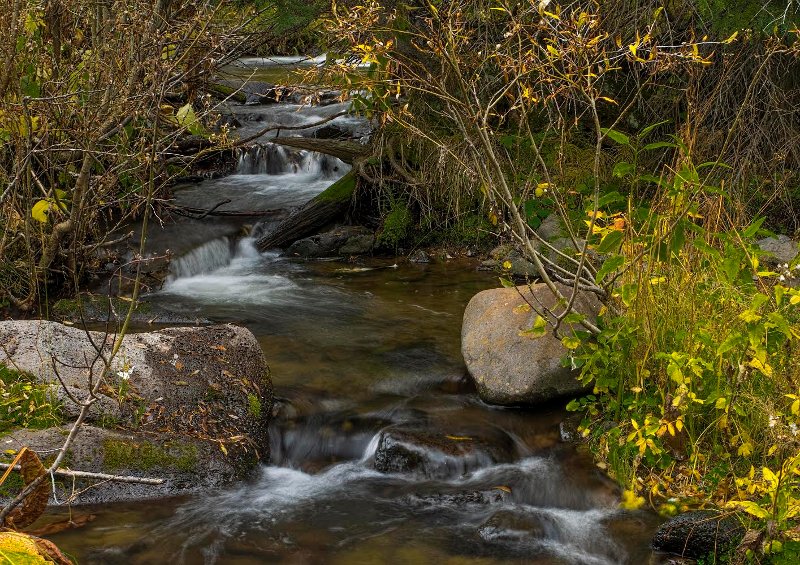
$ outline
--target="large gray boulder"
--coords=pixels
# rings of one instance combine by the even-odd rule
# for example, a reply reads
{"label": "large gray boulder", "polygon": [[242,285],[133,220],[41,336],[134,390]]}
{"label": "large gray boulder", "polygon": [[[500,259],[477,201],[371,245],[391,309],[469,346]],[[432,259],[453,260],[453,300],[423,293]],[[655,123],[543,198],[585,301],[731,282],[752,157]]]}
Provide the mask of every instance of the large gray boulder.
{"label": "large gray boulder", "polygon": [[767,265],[772,266],[791,263],[800,253],[800,242],[785,235],[776,235],[778,236],[764,238],[755,242],[765,254],[762,258],[763,262]]}
{"label": "large gray boulder", "polygon": [[[556,299],[544,283],[510,288],[491,289],[479,293],[471,299],[465,311],[462,329],[462,353],[469,373],[475,381],[480,398],[489,403],[504,405],[541,403],[557,398],[581,393],[584,388],[576,378],[576,372],[562,366],[561,361],[568,351],[549,331],[543,337],[533,338],[520,333],[532,327],[538,314],[528,304],[540,304],[557,311]],[[580,293],[574,306],[582,313],[593,319],[601,306],[595,295]],[[563,295],[569,296],[570,288],[558,285]]]}
{"label": "large gray boulder", "polygon": [[[126,335],[107,372],[102,361],[114,347],[115,335],[88,331],[44,320],[0,321],[0,364],[31,374],[38,383],[53,386],[63,404],[65,422],[72,422],[80,409],[72,399],[84,399],[92,382],[103,381],[88,421],[99,426],[82,429],[68,464],[74,469],[95,472],[116,472],[167,477],[171,494],[243,478],[262,460],[269,459],[268,424],[272,402],[272,387],[262,349],[250,330],[232,325],[171,328],[153,332]],[[3,440],[10,447],[19,448],[26,445],[47,451],[60,447],[64,440],[62,428],[38,431],[20,430]],[[116,499],[115,489],[90,489],[102,500]],[[144,489],[158,496],[164,491]]]}

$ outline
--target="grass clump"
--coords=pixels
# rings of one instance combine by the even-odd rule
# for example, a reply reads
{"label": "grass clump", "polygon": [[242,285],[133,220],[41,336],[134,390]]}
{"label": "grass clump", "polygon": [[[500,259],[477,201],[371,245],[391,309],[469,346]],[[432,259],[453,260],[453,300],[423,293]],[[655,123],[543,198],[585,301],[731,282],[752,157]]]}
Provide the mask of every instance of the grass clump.
{"label": "grass clump", "polygon": [[32,376],[11,369],[0,364],[0,434],[18,428],[43,429],[62,424],[61,407],[55,398],[51,387],[42,384],[38,384]]}

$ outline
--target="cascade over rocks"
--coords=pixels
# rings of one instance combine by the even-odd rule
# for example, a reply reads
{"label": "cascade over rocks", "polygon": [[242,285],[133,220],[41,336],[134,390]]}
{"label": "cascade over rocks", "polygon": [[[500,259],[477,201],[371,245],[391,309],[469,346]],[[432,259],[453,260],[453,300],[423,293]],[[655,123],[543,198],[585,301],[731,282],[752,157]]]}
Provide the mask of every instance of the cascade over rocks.
{"label": "cascade over rocks", "polygon": [[[165,487],[135,485],[122,489],[110,482],[90,489],[78,502],[100,502],[112,500],[147,498],[206,488],[245,478],[260,460],[269,459],[267,425],[271,413],[272,389],[265,358],[258,342],[249,330],[228,324],[202,327],[180,327],[125,336],[87,421],[106,428],[89,426],[82,428],[68,456],[68,466],[74,470],[163,478],[168,480]],[[0,364],[32,374],[38,382],[60,388],[58,375],[75,398],[82,399],[87,395],[90,370],[95,383],[104,369],[92,342],[107,355],[113,346],[115,335],[87,331],[44,320],[0,321]],[[7,437],[17,449],[27,444],[35,450],[60,449],[65,437],[62,427],[43,430],[22,430]],[[75,415],[79,407],[64,394],[64,414],[70,417]],[[105,429],[113,423],[115,431]]]}
{"label": "cascade over rocks", "polygon": [[490,427],[470,428],[447,434],[437,430],[409,425],[397,425],[384,429],[381,433],[375,455],[375,468],[379,471],[387,473],[415,473],[430,478],[458,477],[470,472],[494,464],[514,461],[517,455],[514,443],[510,436],[499,429]]}
{"label": "cascade over rocks", "polygon": [[[480,397],[488,403],[506,405],[542,403],[560,397],[579,394],[584,388],[576,378],[576,371],[561,366],[561,360],[568,352],[550,332],[539,338],[532,338],[519,333],[532,327],[537,315],[528,304],[541,304],[550,309],[556,309],[556,299],[545,284],[535,284],[509,288],[490,289],[479,293],[471,299],[465,311],[462,329],[462,353],[469,373],[474,380]],[[578,311],[592,318],[601,307],[595,295],[580,293],[575,304]],[[562,285],[557,285],[564,296],[569,296],[571,289]]]}

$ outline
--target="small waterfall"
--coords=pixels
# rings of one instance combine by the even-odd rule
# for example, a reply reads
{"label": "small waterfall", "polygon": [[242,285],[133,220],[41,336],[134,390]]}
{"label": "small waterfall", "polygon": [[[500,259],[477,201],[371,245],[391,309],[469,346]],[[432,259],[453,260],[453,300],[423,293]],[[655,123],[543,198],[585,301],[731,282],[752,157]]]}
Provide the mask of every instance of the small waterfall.
{"label": "small waterfall", "polygon": [[303,174],[321,177],[330,177],[337,173],[341,174],[350,168],[337,158],[316,152],[301,150],[294,150],[272,143],[261,144],[240,150],[235,174],[246,175],[266,175]]}
{"label": "small waterfall", "polygon": [[297,167],[295,155],[289,152],[285,147],[271,143],[261,145],[257,145],[241,150],[239,156],[237,164],[236,173],[246,175],[264,174],[277,175],[292,172]]}
{"label": "small waterfall", "polygon": [[221,237],[210,241],[173,260],[170,264],[169,275],[167,279],[168,283],[180,278],[192,276],[209,272],[229,264],[234,256],[231,241],[226,237]]}
{"label": "small waterfall", "polygon": [[316,176],[329,177],[335,174],[342,174],[348,171],[350,167],[337,158],[317,152],[305,151],[301,153],[300,172]]}

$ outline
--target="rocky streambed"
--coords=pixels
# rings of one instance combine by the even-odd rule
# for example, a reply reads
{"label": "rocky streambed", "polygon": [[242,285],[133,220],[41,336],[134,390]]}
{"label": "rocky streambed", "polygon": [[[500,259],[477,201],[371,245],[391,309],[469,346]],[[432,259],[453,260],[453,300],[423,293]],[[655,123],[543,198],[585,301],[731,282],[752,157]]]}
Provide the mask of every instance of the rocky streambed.
{"label": "rocky streambed", "polygon": [[[275,210],[267,219],[200,217],[155,229],[148,252],[154,268],[147,270],[151,291],[139,322],[203,320],[206,325],[130,334],[112,370],[112,389],[103,393],[69,463],[115,473],[166,478],[164,487],[100,485],[82,493],[72,513],[84,527],[51,535],[52,540],[82,563],[419,563],[448,562],[580,564],[657,563],[649,544],[661,520],[651,513],[620,511],[617,490],[565,433],[563,401],[541,404],[548,397],[579,392],[578,387],[560,388],[570,378],[558,365],[557,344],[548,344],[536,355],[513,340],[530,315],[517,291],[506,289],[490,297],[480,292],[497,285],[493,274],[479,271],[477,259],[426,256],[424,263],[371,258],[371,235],[358,230],[335,230],[296,245],[292,253],[256,250],[256,239],[291,210],[323,190],[349,170],[343,162],[322,155],[277,147],[265,139],[241,154],[234,174],[179,186],[175,196],[181,205],[222,211]],[[56,385],[50,354],[65,361],[58,369],[78,397],[86,384],[86,366],[94,351],[82,331],[62,325],[12,322],[0,326],[12,361]],[[246,99],[232,110],[245,135],[279,116],[302,123],[336,112],[335,101],[324,106]],[[18,432],[2,441],[52,450],[64,433],[56,429],[43,432]],[[518,367],[532,364],[531,357],[550,380],[532,384]],[[62,504],[84,485],[62,485],[55,495]],[[355,134],[362,125],[339,118],[328,123]],[[124,272],[125,256],[109,261],[109,273]],[[109,335],[94,334],[95,344],[108,344]],[[55,509],[48,519],[58,521],[68,511]]]}

